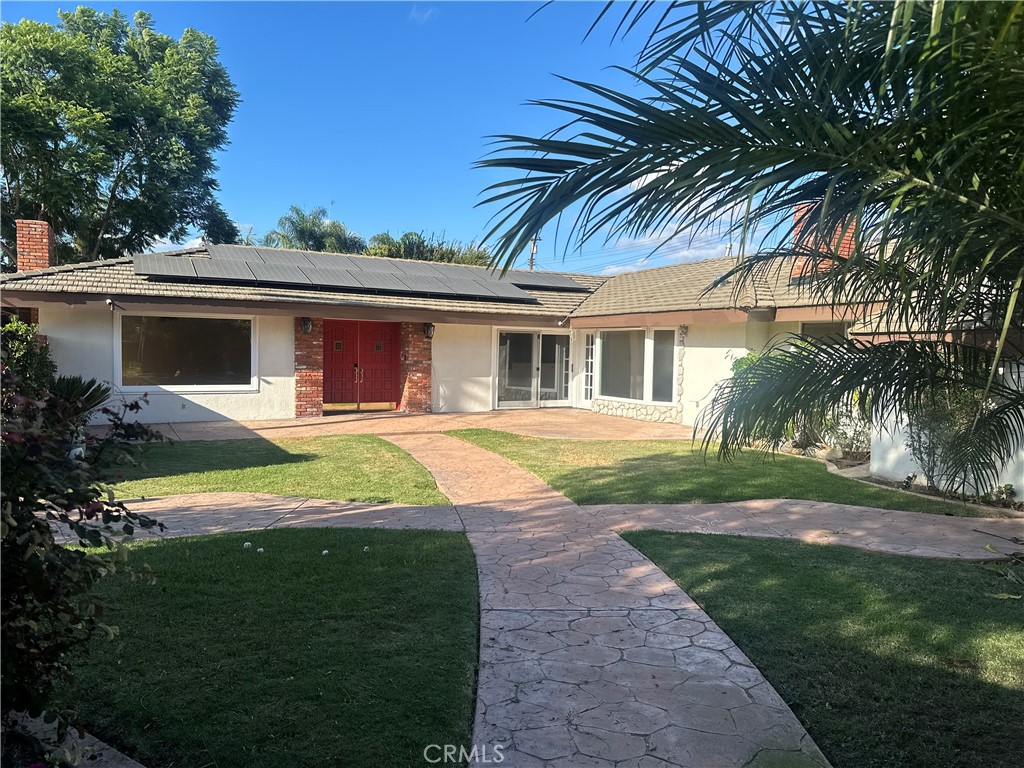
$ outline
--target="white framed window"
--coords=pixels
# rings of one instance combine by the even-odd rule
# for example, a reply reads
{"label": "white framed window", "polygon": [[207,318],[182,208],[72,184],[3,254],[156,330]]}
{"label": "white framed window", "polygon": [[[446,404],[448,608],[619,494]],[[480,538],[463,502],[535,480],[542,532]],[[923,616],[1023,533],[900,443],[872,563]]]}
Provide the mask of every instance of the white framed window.
{"label": "white framed window", "polygon": [[585,343],[583,373],[583,400],[589,402],[593,399],[595,379],[595,333],[585,333]]}
{"label": "white framed window", "polygon": [[120,391],[137,392],[160,390],[178,392],[223,392],[254,391],[258,389],[257,333],[255,318],[251,316],[208,316],[125,312],[116,314],[114,339],[115,381]]}
{"label": "white framed window", "polygon": [[671,403],[675,401],[676,334],[674,329],[648,329],[601,330],[599,339],[598,394],[602,397],[607,398],[657,403]]}

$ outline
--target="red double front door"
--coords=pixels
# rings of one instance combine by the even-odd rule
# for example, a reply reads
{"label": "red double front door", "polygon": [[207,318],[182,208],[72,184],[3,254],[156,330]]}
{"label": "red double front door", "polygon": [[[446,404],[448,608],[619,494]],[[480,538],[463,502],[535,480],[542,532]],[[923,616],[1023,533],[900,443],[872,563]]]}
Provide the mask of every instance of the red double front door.
{"label": "red double front door", "polygon": [[400,324],[356,321],[324,320],[324,403],[354,404],[359,407],[366,403],[381,404],[393,403],[396,407],[400,400]]}

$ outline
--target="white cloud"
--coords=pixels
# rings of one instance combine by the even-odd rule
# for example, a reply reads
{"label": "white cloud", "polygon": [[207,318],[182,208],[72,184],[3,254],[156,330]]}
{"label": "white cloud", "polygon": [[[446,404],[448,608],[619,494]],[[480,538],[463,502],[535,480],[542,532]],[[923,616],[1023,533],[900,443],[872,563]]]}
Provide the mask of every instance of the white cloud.
{"label": "white cloud", "polygon": [[435,18],[438,13],[438,9],[433,6],[420,7],[419,5],[414,5],[410,10],[407,18],[408,22],[418,26],[422,26],[428,23]]}
{"label": "white cloud", "polygon": [[203,241],[201,236],[197,236],[181,243],[176,243],[163,238],[158,239],[149,250],[149,252],[156,253],[191,248],[199,247],[203,245]]}
{"label": "white cloud", "polygon": [[624,264],[609,265],[600,270],[600,274],[611,275],[686,262],[699,261],[727,255],[728,244],[723,242],[705,246],[689,248],[684,247],[668,252],[659,252],[647,257],[641,257]]}

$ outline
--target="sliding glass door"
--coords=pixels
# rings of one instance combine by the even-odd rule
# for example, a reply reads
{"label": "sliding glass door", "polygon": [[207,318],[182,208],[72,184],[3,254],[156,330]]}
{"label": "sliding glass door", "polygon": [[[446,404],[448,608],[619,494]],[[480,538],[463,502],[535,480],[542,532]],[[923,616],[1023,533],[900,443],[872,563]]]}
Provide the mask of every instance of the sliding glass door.
{"label": "sliding glass door", "polygon": [[531,407],[560,405],[568,405],[570,372],[569,339],[567,334],[528,333],[524,332],[500,332],[498,345],[497,396],[497,407]]}

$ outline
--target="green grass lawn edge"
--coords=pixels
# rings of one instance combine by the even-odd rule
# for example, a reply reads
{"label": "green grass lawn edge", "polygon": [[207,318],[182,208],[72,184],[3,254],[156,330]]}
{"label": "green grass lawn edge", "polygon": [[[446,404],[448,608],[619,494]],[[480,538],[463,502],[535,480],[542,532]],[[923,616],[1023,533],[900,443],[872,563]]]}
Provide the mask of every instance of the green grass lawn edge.
{"label": "green grass lawn edge", "polygon": [[[980,517],[985,515],[973,506],[895,491],[830,473],[822,462],[782,455],[768,456],[754,452],[743,452],[730,461],[721,461],[713,456],[704,456],[692,441],[582,440],[527,437],[489,429],[464,429],[445,433],[495,453],[531,472],[574,501],[582,505],[715,503],[759,499],[789,498],[957,516]],[[998,510],[992,510],[991,517],[1000,517]]]}

